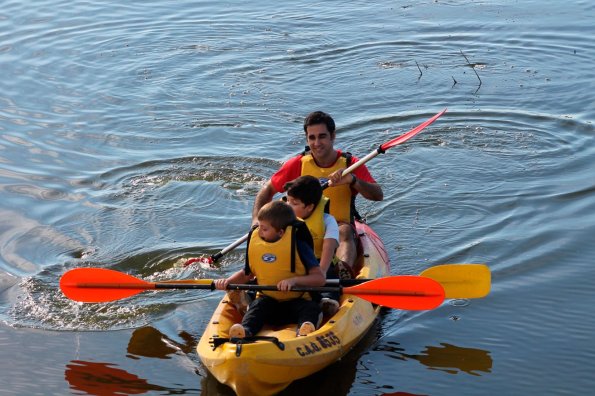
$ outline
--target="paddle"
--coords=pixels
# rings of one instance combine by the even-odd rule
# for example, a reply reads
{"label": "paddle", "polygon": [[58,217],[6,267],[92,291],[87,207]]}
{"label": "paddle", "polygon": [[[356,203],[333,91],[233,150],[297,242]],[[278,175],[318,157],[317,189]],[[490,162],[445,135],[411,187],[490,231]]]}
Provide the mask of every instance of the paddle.
{"label": "paddle", "polygon": [[[77,268],[67,272],[60,278],[60,287],[65,296],[75,301],[95,303],[113,301],[133,296],[147,290],[190,289],[197,289],[216,290],[212,282],[208,284],[181,282],[177,283],[163,282],[148,282],[130,275],[109,269],[97,268]],[[371,280],[356,286],[346,287],[295,287],[291,291],[310,292],[340,292],[344,294],[351,294],[376,304],[392,308],[411,310],[429,310],[437,307],[444,301],[444,289],[439,283],[429,278],[414,276],[393,276]],[[241,284],[228,285],[228,290],[249,290],[264,291],[268,290],[277,291],[276,286]]]}
{"label": "paddle", "polygon": [[[431,267],[425,270],[419,275],[425,277],[433,279],[441,284],[445,291],[445,298],[480,298],[485,297],[489,293],[491,285],[491,276],[489,267],[483,264],[445,264]],[[358,278],[345,280],[333,279],[327,279],[326,286],[354,286],[373,279]],[[195,279],[197,280],[163,281],[165,283],[210,284],[215,280],[212,279]]]}
{"label": "paddle", "polygon": [[[419,276],[430,278],[440,283],[443,287],[445,291],[445,298],[482,298],[489,294],[491,282],[491,274],[489,268],[483,264],[445,264],[431,267],[423,271]],[[326,286],[333,285],[350,286],[359,284],[371,280],[362,278],[360,279],[350,279],[346,280],[332,279],[327,280]]]}
{"label": "paddle", "polygon": [[[420,132],[426,127],[434,122],[438,118],[445,113],[447,109],[446,108],[411,130],[389,141],[384,143],[364,157],[360,159],[342,172],[342,177],[345,176],[372,159],[378,155],[395,146],[405,142],[413,137]],[[215,263],[226,254],[247,240],[249,234],[246,234],[217,253],[208,257],[198,257],[187,260],[184,265],[187,266],[195,262],[199,262],[203,264],[208,264],[210,265]],[[322,188],[324,189],[329,188],[328,181],[322,184]]]}

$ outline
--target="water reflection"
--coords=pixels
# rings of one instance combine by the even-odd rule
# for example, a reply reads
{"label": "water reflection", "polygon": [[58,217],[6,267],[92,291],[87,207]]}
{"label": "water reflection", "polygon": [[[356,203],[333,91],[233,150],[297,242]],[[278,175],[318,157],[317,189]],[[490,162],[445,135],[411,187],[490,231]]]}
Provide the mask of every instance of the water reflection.
{"label": "water reflection", "polygon": [[71,389],[82,392],[87,395],[106,396],[141,394],[155,390],[162,391],[167,389],[150,383],[146,380],[128,372],[122,369],[116,368],[114,364],[98,362],[91,362],[74,360],[66,365],[65,378],[70,385]]}
{"label": "water reflection", "polygon": [[127,349],[128,357],[137,360],[139,356],[163,359],[170,359],[170,355],[179,351],[186,354],[191,353],[198,341],[192,337],[192,335],[184,331],[180,332],[179,337],[183,339],[183,343],[179,343],[171,339],[153,327],[149,326],[137,329],[132,334]]}
{"label": "water reflection", "polygon": [[[66,365],[65,378],[73,389],[87,395],[108,396],[142,394],[152,391],[161,391],[165,394],[177,394],[196,393],[197,388],[172,388],[150,383],[145,379],[120,368],[116,364],[101,362],[91,362],[80,360],[74,360]],[[178,343],[153,327],[147,326],[133,331],[127,347],[127,357],[138,361],[144,357],[151,358],[170,359],[172,354],[179,353],[188,354],[192,352],[197,341],[192,335],[186,332],[181,332],[177,335],[184,341]]]}
{"label": "water reflection", "polygon": [[452,374],[466,373],[471,375],[480,376],[480,373],[491,373],[493,362],[489,351],[480,349],[460,347],[446,343],[441,343],[441,346],[426,346],[426,349],[419,354],[407,354],[404,349],[400,347],[398,343],[392,342],[387,342],[389,343],[380,345],[373,350],[378,351],[387,351],[386,356],[392,358],[402,360],[413,359],[418,361],[433,370],[437,370]]}

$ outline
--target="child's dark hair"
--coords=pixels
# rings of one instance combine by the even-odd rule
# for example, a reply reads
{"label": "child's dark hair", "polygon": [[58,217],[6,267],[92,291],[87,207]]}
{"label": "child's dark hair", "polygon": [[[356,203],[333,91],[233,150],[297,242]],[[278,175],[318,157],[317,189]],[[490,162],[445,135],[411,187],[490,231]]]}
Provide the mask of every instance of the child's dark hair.
{"label": "child's dark hair", "polygon": [[311,204],[317,205],[322,197],[322,189],[319,180],[313,176],[305,175],[297,178],[292,181],[286,183],[284,186],[288,196],[298,199],[307,206]]}
{"label": "child's dark hair", "polygon": [[277,230],[281,230],[292,224],[297,220],[293,210],[287,203],[279,200],[276,200],[264,205],[259,211],[257,217],[258,221],[263,220],[269,222],[271,226]]}
{"label": "child's dark hair", "polygon": [[307,134],[307,127],[312,125],[325,124],[327,130],[331,135],[335,133],[335,123],[332,117],[328,114],[324,112],[320,111],[316,111],[307,115],[304,120],[303,129]]}

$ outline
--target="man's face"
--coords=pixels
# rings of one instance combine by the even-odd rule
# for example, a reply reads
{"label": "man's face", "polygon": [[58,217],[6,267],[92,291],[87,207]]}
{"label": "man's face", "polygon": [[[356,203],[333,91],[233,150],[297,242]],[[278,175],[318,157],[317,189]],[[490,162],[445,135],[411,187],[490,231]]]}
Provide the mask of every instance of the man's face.
{"label": "man's face", "polygon": [[315,124],[307,127],[306,132],[306,140],[315,159],[330,157],[334,152],[333,143],[334,145],[334,134],[331,134],[327,129],[325,124]]}

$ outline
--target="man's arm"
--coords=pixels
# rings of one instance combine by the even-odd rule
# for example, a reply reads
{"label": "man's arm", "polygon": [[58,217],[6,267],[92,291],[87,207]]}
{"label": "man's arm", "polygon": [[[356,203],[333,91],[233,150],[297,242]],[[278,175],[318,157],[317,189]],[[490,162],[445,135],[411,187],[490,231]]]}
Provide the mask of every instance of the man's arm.
{"label": "man's arm", "polygon": [[360,193],[364,198],[375,201],[383,201],[383,193],[382,189],[380,185],[376,183],[372,183],[364,181],[356,177],[352,174],[350,178],[351,188]]}
{"label": "man's arm", "polygon": [[252,212],[252,224],[255,224],[256,222],[258,212],[262,206],[272,201],[274,195],[275,195],[276,191],[269,179],[261,189],[256,196]]}
{"label": "man's arm", "polygon": [[257,216],[259,209],[267,203],[271,202],[274,196],[278,192],[283,192],[283,187],[285,183],[294,179],[300,176],[301,168],[301,154],[286,161],[264,186],[261,189],[256,196],[252,212],[252,223],[253,225],[257,223]]}

